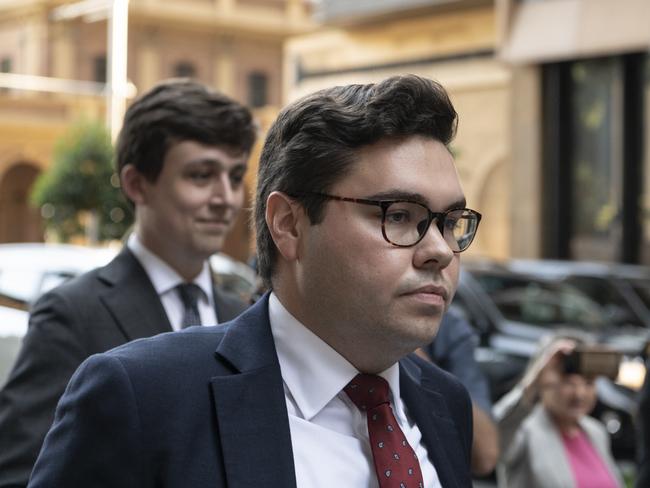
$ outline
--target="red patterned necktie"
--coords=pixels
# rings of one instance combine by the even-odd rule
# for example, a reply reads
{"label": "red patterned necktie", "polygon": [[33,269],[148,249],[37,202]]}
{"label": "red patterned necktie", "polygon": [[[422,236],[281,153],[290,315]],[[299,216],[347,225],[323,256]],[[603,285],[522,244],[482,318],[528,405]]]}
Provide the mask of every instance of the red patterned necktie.
{"label": "red patterned necktie", "polygon": [[385,379],[376,375],[359,374],[343,389],[356,406],[367,415],[367,421],[369,436],[373,458],[380,488],[423,488],[424,484],[417,456],[409,444],[397,422],[389,402],[389,386]]}

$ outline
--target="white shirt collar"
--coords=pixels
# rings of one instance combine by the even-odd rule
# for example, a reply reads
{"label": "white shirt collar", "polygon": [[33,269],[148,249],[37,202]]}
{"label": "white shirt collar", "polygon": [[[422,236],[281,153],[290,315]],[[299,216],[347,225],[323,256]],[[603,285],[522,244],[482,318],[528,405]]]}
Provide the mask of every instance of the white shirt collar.
{"label": "white shirt collar", "polygon": [[[185,281],[178,273],[163,260],[147,248],[145,246],[138,237],[135,232],[129,236],[127,243],[129,250],[133,253],[145,270],[158,295],[163,295]],[[203,291],[208,302],[212,303],[212,282],[211,271],[208,262],[205,260],[202,270],[192,282],[199,286]]]}
{"label": "white shirt collar", "polygon": [[[273,292],[269,299],[269,319],[284,382],[304,418],[309,421],[322,410],[359,372],[352,364],[289,313]],[[394,404],[399,404],[396,412],[402,413],[399,384],[399,367],[397,363],[379,374],[389,383]]]}

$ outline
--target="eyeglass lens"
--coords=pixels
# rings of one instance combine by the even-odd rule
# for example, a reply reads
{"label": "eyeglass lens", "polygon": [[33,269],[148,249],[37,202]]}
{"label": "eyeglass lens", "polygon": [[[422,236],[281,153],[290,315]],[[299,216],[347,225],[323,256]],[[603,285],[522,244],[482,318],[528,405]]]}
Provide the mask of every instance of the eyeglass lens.
{"label": "eyeglass lens", "polygon": [[[418,242],[429,228],[429,212],[427,208],[419,204],[411,202],[395,202],[386,208],[383,228],[386,239],[397,246],[411,246]],[[476,216],[466,209],[455,209],[447,212],[441,217],[435,219],[438,228],[452,251],[459,252],[465,250],[472,242],[478,223]]]}

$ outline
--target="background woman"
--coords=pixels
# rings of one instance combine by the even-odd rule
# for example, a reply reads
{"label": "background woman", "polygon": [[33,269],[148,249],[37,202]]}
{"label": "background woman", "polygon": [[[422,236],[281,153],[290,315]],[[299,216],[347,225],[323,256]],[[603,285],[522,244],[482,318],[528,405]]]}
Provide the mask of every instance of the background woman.
{"label": "background woman", "polygon": [[576,342],[568,339],[555,339],[542,346],[539,352],[531,361],[525,375],[518,385],[495,405],[494,414],[499,426],[502,454],[497,470],[499,487],[556,488],[618,488],[624,485],[611,453],[609,435],[601,422],[588,416],[596,402],[594,378],[575,373],[567,373],[565,366],[566,358],[576,346]]}

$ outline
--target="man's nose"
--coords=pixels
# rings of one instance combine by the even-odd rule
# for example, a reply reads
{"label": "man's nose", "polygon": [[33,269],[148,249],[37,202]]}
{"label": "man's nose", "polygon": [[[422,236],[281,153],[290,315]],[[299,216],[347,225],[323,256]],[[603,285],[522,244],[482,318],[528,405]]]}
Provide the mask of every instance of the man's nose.
{"label": "man's nose", "polygon": [[210,203],[214,205],[232,205],[234,200],[234,192],[231,179],[227,173],[223,172],[218,175],[213,182]]}
{"label": "man's nose", "polygon": [[437,219],[434,219],[429,226],[423,238],[416,246],[414,258],[416,267],[425,267],[435,263],[437,267],[443,268],[449,265],[455,255],[452,249],[445,239],[437,224]]}

